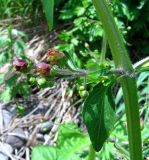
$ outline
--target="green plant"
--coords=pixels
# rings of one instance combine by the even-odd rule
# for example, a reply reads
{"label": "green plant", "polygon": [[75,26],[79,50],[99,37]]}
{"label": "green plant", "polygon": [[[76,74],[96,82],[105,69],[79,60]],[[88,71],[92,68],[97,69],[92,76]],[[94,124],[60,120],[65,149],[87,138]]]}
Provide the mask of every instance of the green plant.
{"label": "green plant", "polygon": [[[123,76],[119,78],[123,90],[125,103],[127,120],[128,128],[128,133],[130,149],[130,159],[134,160],[136,159],[141,160],[142,158],[141,138],[140,129],[139,114],[139,110],[136,85],[135,76],[134,70],[128,56],[127,52],[123,43],[123,38],[120,33],[116,25],[113,17],[107,4],[103,1],[93,0],[95,7],[97,11],[97,15],[99,16],[102,23],[106,35],[108,35],[107,38],[112,54],[117,71]],[[91,141],[95,150],[98,151],[101,149],[105,141],[109,135],[111,129],[114,124],[114,117],[115,113],[110,114],[114,105],[112,101],[112,97],[113,96],[109,95],[108,86],[111,86],[112,80],[110,82],[103,79],[97,86],[94,86],[93,91],[89,95],[84,105],[83,115],[85,123],[87,127]],[[102,96],[100,103],[97,99],[98,94]],[[80,9],[78,13],[82,14],[84,11]],[[72,16],[69,13],[68,16]],[[95,123],[98,126],[94,126]],[[77,45],[77,43],[79,42],[75,41]],[[101,108],[98,106],[102,106]]]}
{"label": "green plant", "polygon": [[[63,9],[60,18],[68,20],[74,20],[74,28],[70,25],[70,30],[67,32],[65,31],[60,34],[60,39],[66,42],[55,47],[64,52],[67,64],[61,64],[66,68],[59,68],[59,64],[51,63],[53,57],[48,59],[52,65],[45,71],[46,68],[36,66],[42,73],[37,79],[31,74],[26,78],[30,81],[41,86],[47,87],[48,85],[47,81],[51,78],[53,79],[57,75],[62,77],[71,76],[80,79],[76,81],[80,86],[84,80],[85,84],[85,87],[79,87],[80,95],[85,99],[83,110],[83,118],[87,128],[92,144],[83,142],[84,138],[89,142],[87,137],[82,135],[79,131],[79,142],[77,145],[78,131],[73,130],[69,132],[69,127],[74,127],[71,125],[64,131],[64,135],[59,134],[63,140],[58,138],[58,143],[56,147],[50,146],[41,146],[33,148],[33,159],[37,159],[36,155],[41,156],[40,159],[62,159],[62,157],[66,159],[78,159],[82,158],[82,154],[74,154],[79,151],[86,145],[90,145],[89,152],[84,159],[92,160],[98,156],[99,158],[106,159],[114,158],[114,153],[112,154],[109,150],[117,149],[125,158],[135,160],[141,160],[142,158],[141,141],[139,119],[139,111],[135,75],[142,71],[140,67],[139,70],[134,70],[124,45],[124,39],[118,29],[119,28],[123,34],[126,28],[123,25],[117,18],[114,19],[109,8],[113,8],[113,13],[117,13],[119,9],[115,9],[114,3],[119,6],[118,0],[107,4],[102,0],[93,0],[96,9],[101,21],[98,21],[96,14],[91,1],[90,0],[81,2],[77,0],[74,2],[70,0]],[[117,81],[121,83],[122,89],[120,89],[116,98],[116,104],[121,103],[122,91],[123,90],[126,112],[126,117],[124,113],[124,108],[120,106],[117,111],[119,117],[116,119],[115,109],[116,109],[111,91],[112,86]],[[126,135],[126,127],[128,127],[129,147],[126,144],[125,146],[119,145],[115,139],[117,133],[122,134],[119,130],[123,130],[123,134],[119,141],[122,142],[123,139],[127,140]],[[43,4],[48,22],[48,24],[51,28],[53,24],[53,16],[52,18],[54,1],[52,1],[50,16],[49,15],[47,6]],[[107,41],[110,47],[114,61],[115,68],[109,60],[105,59],[107,52]],[[136,19],[127,13],[128,7],[122,4],[123,12],[119,15],[125,15],[130,21]],[[103,36],[103,44],[96,50],[97,46],[101,41]],[[147,142],[147,137],[143,132],[143,142]],[[142,131],[146,131],[147,127],[144,125]],[[146,101],[142,95],[143,99],[141,97],[139,101]],[[142,0],[142,8],[146,2]],[[89,91],[89,95],[82,96]],[[127,122],[127,126],[120,123]],[[67,8],[72,7],[73,12]],[[67,146],[63,145],[66,140]],[[116,23],[120,25],[117,29]],[[148,111],[145,116],[146,118],[148,115]],[[99,154],[94,151],[100,151]],[[124,102],[120,105],[124,106]],[[72,136],[76,135],[76,139]],[[146,77],[147,73],[146,72],[144,77]],[[12,49],[12,42],[10,47]],[[115,131],[111,132],[113,128]],[[144,110],[145,106],[141,109]],[[47,1],[48,4],[51,1]],[[76,2],[78,6],[76,7]],[[15,79],[16,82],[17,77]]]}

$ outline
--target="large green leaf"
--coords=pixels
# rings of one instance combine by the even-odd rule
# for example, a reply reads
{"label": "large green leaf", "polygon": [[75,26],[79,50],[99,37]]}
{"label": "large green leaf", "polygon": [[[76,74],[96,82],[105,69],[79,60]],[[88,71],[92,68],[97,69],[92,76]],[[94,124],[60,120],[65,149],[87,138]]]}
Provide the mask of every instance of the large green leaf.
{"label": "large green leaf", "polygon": [[92,144],[95,150],[98,151],[101,149],[104,143],[108,137],[110,132],[114,125],[115,121],[115,105],[112,97],[111,90],[111,85],[110,83],[106,84],[104,84],[100,82],[100,83],[95,86],[89,95],[84,104],[83,113],[83,118],[87,128]]}
{"label": "large green leaf", "polygon": [[45,14],[47,21],[49,29],[50,31],[52,29],[53,25],[53,16],[54,4],[54,0],[41,0],[43,8],[43,10]]}
{"label": "large green leaf", "polygon": [[57,155],[56,148],[50,146],[46,146],[40,145],[42,146],[37,146],[33,148],[32,155],[32,160],[57,160]]}

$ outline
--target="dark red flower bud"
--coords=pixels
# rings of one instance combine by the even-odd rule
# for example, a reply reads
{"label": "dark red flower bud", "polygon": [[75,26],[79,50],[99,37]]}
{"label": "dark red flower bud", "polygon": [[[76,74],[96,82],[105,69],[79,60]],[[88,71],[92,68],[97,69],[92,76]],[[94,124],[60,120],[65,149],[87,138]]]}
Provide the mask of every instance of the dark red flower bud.
{"label": "dark red flower bud", "polygon": [[37,70],[40,74],[44,76],[48,76],[50,72],[51,66],[49,64],[45,63],[39,63],[37,66]]}
{"label": "dark red flower bud", "polygon": [[50,56],[55,55],[61,53],[57,50],[48,50],[48,51],[47,55]]}
{"label": "dark red flower bud", "polygon": [[63,60],[64,54],[56,50],[48,50],[47,55],[47,60],[51,61],[50,62],[50,64],[55,64],[61,60],[62,58]]}
{"label": "dark red flower bud", "polygon": [[13,65],[17,72],[18,71],[23,72],[27,67],[28,63],[24,60],[17,58],[13,61]]}

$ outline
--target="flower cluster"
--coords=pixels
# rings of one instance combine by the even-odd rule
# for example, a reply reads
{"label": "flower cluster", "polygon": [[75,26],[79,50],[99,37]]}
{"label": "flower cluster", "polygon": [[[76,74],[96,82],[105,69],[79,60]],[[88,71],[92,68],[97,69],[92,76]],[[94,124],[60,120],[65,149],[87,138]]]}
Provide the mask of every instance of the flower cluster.
{"label": "flower cluster", "polygon": [[[52,65],[53,65],[57,64],[64,56],[64,54],[56,50],[48,50],[47,54],[46,55],[46,61],[48,62],[41,62],[36,65],[36,69],[38,73],[42,76],[48,76],[50,75],[50,71],[52,67]],[[20,58],[16,58],[13,62],[13,65],[16,71],[23,73],[27,70],[28,64],[26,61]]]}

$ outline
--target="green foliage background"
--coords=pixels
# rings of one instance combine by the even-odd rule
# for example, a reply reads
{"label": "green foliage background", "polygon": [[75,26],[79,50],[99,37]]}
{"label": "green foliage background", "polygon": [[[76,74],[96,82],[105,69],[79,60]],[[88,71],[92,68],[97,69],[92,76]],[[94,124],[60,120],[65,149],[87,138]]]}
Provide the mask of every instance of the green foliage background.
{"label": "green foliage background", "polygon": [[[66,44],[59,46],[64,50],[74,50],[78,57],[80,57],[84,59],[89,58],[89,55],[94,56],[100,52],[101,41],[103,33],[102,24],[98,20],[91,0],[81,0],[83,1],[75,0],[69,0],[60,11],[59,19],[64,23],[68,24],[68,30],[65,26],[65,30],[60,34],[60,39]],[[149,10],[149,2],[146,0],[141,1],[137,3],[130,1],[123,1],[116,0],[108,2],[115,16],[115,20],[119,28],[123,34],[125,39],[125,42],[129,51],[131,58],[134,62],[148,55],[149,46],[147,42],[149,35],[149,19],[147,15]]]}

